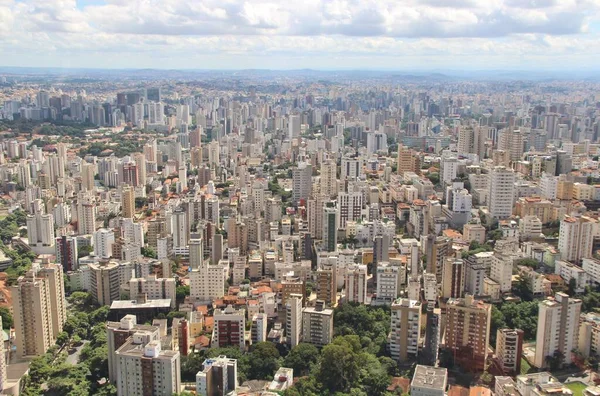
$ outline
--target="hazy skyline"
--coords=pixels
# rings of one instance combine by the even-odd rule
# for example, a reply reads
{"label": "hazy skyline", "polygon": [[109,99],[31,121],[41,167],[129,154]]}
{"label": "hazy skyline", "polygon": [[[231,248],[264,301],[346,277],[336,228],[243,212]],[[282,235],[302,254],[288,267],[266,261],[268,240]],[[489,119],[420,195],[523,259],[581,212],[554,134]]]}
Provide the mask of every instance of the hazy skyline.
{"label": "hazy skyline", "polygon": [[596,69],[600,58],[600,0],[451,0],[393,1],[350,0],[285,2],[278,1],[104,0],[0,0],[0,66],[111,68],[229,69],[393,69],[559,70],[563,69],[586,70]]}

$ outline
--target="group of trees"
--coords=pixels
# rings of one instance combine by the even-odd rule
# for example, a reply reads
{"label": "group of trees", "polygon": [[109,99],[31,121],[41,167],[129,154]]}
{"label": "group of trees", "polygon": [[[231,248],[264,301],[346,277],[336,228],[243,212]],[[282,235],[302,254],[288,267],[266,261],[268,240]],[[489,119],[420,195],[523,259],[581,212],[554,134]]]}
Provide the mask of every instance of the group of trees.
{"label": "group of trees", "polygon": [[[99,385],[99,380],[108,376],[108,357],[106,329],[105,325],[109,310],[108,306],[100,307],[94,304],[89,293],[75,292],[69,298],[70,307],[63,333],[59,334],[56,345],[50,348],[47,353],[34,359],[31,363],[29,374],[24,377],[25,388],[23,395],[30,396],[43,394],[52,395],[73,395],[77,396],[92,395],[112,396],[117,394],[116,389],[112,384]],[[78,363],[74,365],[67,362],[67,358],[74,348],[80,346],[83,340],[87,341],[82,348]],[[43,387],[48,389],[42,392]]]}
{"label": "group of trees", "polygon": [[497,330],[504,328],[515,328],[523,330],[525,340],[531,340],[535,339],[537,330],[538,306],[538,301],[525,301],[518,303],[505,303],[500,306],[492,305],[490,339],[490,343],[495,344]]}
{"label": "group of trees", "polygon": [[11,239],[19,233],[18,229],[22,226],[26,225],[26,213],[21,210],[17,210],[0,220],[0,240],[5,244],[10,243]]}
{"label": "group of trees", "polygon": [[387,335],[390,329],[390,307],[373,307],[362,305],[345,303],[334,310],[334,325],[335,333],[333,342],[319,350],[310,344],[300,344],[293,348],[283,360],[283,365],[294,369],[295,377],[301,376],[294,386],[285,392],[285,396],[308,395],[332,395],[340,393],[354,395],[385,395],[392,394],[387,391],[392,376],[398,375],[397,363],[387,355],[386,346]]}

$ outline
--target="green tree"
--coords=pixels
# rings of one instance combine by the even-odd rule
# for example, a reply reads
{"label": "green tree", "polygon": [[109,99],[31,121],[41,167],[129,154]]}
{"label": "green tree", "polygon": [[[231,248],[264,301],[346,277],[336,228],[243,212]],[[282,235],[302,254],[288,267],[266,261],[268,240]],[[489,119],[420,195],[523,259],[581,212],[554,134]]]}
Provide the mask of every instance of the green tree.
{"label": "green tree", "polygon": [[332,343],[324,347],[322,351],[322,356],[318,378],[321,383],[331,392],[347,392],[358,382],[360,371],[359,362],[356,353],[345,343],[340,344]]}
{"label": "green tree", "polygon": [[0,315],[2,322],[2,328],[6,330],[10,329],[13,325],[13,319],[12,315],[10,311],[7,307],[0,307]]}
{"label": "green tree", "polygon": [[280,356],[279,352],[273,343],[269,342],[258,342],[253,348],[249,355],[249,362],[248,379],[272,379],[274,374],[279,367],[279,360]]}
{"label": "green tree", "polygon": [[311,367],[317,363],[319,358],[319,350],[314,345],[306,343],[300,343],[293,348],[285,358],[283,363],[284,367],[288,367],[293,369],[295,374],[294,375],[300,376],[307,375]]}

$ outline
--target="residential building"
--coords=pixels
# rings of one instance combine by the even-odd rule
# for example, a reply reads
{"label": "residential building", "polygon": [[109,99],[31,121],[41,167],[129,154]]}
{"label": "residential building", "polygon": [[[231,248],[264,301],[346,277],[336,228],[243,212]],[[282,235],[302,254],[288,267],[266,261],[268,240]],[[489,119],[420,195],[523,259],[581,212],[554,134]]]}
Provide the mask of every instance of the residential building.
{"label": "residential building", "polygon": [[571,362],[571,351],[578,347],[579,325],[579,318],[581,310],[582,300],[569,297],[566,293],[559,292],[553,297],[549,297],[545,300],[539,303],[539,307],[534,364],[536,367],[543,368],[548,366],[547,357],[553,356],[556,351],[562,354],[566,363]]}
{"label": "residential building", "polygon": [[474,299],[472,295],[467,294],[464,298],[453,298],[447,301],[447,313],[445,339],[446,347],[455,357],[456,362],[464,368],[475,371],[483,371],[488,354],[489,337],[491,318],[491,305]]}
{"label": "residential building", "polygon": [[113,322],[109,321],[106,325],[107,329],[108,368],[109,377],[110,381],[114,383],[119,375],[116,351],[122,347],[134,334],[144,334],[149,341],[156,341],[160,340],[160,334],[159,327],[150,325],[137,324],[137,319],[135,315],[126,315],[118,322]]}
{"label": "residential building", "polygon": [[519,329],[497,329],[496,346],[496,357],[502,369],[505,374],[516,374],[521,372],[521,366],[524,332]]}
{"label": "residential building", "polygon": [[446,390],[448,383],[448,376],[447,369],[421,365],[417,365],[410,386],[410,396],[443,396],[446,394]]}
{"label": "residential building", "polygon": [[236,310],[229,304],[224,310],[216,309],[213,314],[214,322],[212,340],[213,347],[219,347],[236,346],[243,350],[245,347],[245,310],[243,309]]}
{"label": "residential building", "polygon": [[592,257],[593,241],[593,237],[595,233],[595,228],[597,224],[596,220],[586,216],[575,217],[569,216],[565,216],[561,221],[560,225],[558,247],[562,260],[576,262],[584,258]]}
{"label": "residential building", "polygon": [[555,274],[558,274],[568,285],[573,278],[575,282],[575,293],[583,293],[586,287],[591,283],[589,275],[583,268],[575,265],[567,261],[557,260],[555,262]]}
{"label": "residential building", "polygon": [[181,387],[181,378],[180,355],[179,351],[162,350],[160,340],[149,340],[148,337],[135,333],[116,351],[117,370],[116,383],[118,395],[131,396],[137,395],[146,396],[169,396],[180,391]]}
{"label": "residential building", "polygon": [[503,166],[495,166],[491,172],[489,186],[489,212],[492,217],[498,219],[504,219],[509,217],[512,215],[514,198],[514,183],[516,179],[514,171]]}
{"label": "residential building", "polygon": [[148,299],[171,299],[171,307],[174,309],[176,305],[176,285],[175,278],[158,278],[156,274],[151,274],[144,278],[132,278],[129,282],[130,299],[135,300],[139,294],[146,294]]}
{"label": "residential building", "polygon": [[302,325],[303,323],[302,319],[303,294],[290,294],[286,302],[286,320],[285,325],[287,345],[292,348],[300,343],[302,335]]}
{"label": "residential building", "polygon": [[333,336],[333,310],[325,307],[325,302],[321,300],[317,300],[314,307],[307,307],[302,310],[302,342],[309,343],[321,347],[331,343]]}
{"label": "residential building", "polygon": [[196,393],[200,396],[224,396],[229,394],[237,389],[238,378],[237,371],[237,360],[228,358],[223,355],[216,358],[206,359],[202,365],[202,370],[196,374]]}
{"label": "residential building", "polygon": [[391,357],[399,362],[405,362],[411,359],[416,359],[417,357],[420,344],[420,335],[422,315],[421,310],[421,303],[418,301],[401,298],[394,301],[391,306],[391,332],[389,338],[389,345]]}
{"label": "residential building", "polygon": [[347,267],[344,279],[345,298],[347,302],[354,302],[364,304],[367,298],[367,265],[355,264]]}

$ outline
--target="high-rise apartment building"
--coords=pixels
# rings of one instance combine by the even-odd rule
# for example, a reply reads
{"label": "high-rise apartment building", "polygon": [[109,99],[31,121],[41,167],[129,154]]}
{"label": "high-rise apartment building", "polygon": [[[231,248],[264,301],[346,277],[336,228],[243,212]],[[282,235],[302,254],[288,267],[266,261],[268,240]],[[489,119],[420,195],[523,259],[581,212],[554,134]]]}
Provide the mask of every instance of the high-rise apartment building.
{"label": "high-rise apartment building", "polygon": [[465,264],[463,260],[449,257],[444,262],[442,281],[442,298],[459,298],[463,297],[464,293]]}
{"label": "high-rise apartment building", "polygon": [[588,258],[592,256],[594,229],[597,222],[596,220],[586,216],[575,217],[569,216],[565,216],[561,221],[560,225],[558,247],[560,254],[562,260],[573,261],[578,261],[584,258]]}
{"label": "high-rise apartment building", "polygon": [[64,287],[62,276],[62,269],[59,265],[49,264],[45,268],[40,269],[37,273],[33,270],[28,271],[25,275],[19,278],[16,285],[11,287],[11,293],[13,300],[13,312],[17,353],[20,358],[43,355],[51,345],[53,345],[58,335],[62,330],[66,315]]}
{"label": "high-rise apartment building", "polygon": [[389,339],[389,345],[391,357],[399,362],[405,362],[410,359],[416,359],[417,357],[420,344],[420,331],[422,318],[420,301],[411,300],[406,298],[401,298],[394,301],[391,306],[391,331]]}
{"label": "high-rise apartment building", "polygon": [[317,299],[322,300],[328,305],[333,306],[337,304],[337,289],[336,272],[335,267],[331,269],[318,269],[316,273],[316,279]]}
{"label": "high-rise apartment building", "polygon": [[229,304],[224,310],[216,309],[214,312],[214,323],[212,339],[212,345],[215,347],[219,347],[236,346],[243,350],[245,347],[245,310],[243,309],[236,310]]}
{"label": "high-rise apartment building", "polygon": [[117,379],[119,375],[118,365],[116,353],[134,334],[138,334],[138,337],[144,336],[148,342],[160,340],[160,329],[156,326],[138,324],[137,319],[135,315],[126,315],[118,322],[113,322],[109,321],[106,325],[107,329],[108,367],[110,381],[114,383]]}
{"label": "high-rise apartment building", "polygon": [[474,299],[472,295],[466,295],[465,298],[450,299],[447,303],[447,313],[445,339],[446,347],[453,355],[458,364],[467,369],[475,371],[481,371],[485,368],[485,364],[488,354],[489,337],[491,318],[491,305]]}
{"label": "high-rise apartment building", "polygon": [[553,356],[556,352],[560,352],[564,358],[565,363],[571,362],[571,350],[578,348],[579,326],[579,319],[581,311],[582,301],[571,297],[564,293],[560,292],[555,294],[554,298],[550,297],[539,303],[539,307],[534,366],[542,368],[548,366],[547,359],[548,356]]}
{"label": "high-rise apartment building", "polygon": [[133,218],[135,214],[135,192],[133,186],[122,186],[121,192],[122,206],[122,217],[127,218]]}
{"label": "high-rise apartment building", "polygon": [[323,218],[323,229],[322,234],[324,246],[326,251],[332,252],[336,250],[337,246],[337,239],[338,229],[337,225],[338,211],[332,204],[328,204],[322,208]]}
{"label": "high-rise apartment building", "polygon": [[159,340],[149,340],[144,336],[134,333],[116,352],[117,370],[116,383],[118,394],[124,396],[170,396],[181,391],[181,378],[180,355],[179,351],[163,350]]}
{"label": "high-rise apartment building", "polygon": [[407,147],[400,145],[398,149],[398,162],[397,171],[399,175],[403,175],[406,172],[412,172],[420,175],[420,158],[418,153],[411,149]]}
{"label": "high-rise apartment building", "polygon": [[33,205],[34,207],[33,214],[27,216],[26,220],[27,228],[27,234],[29,246],[37,253],[54,253],[55,234],[54,229],[54,219],[52,214],[44,214],[41,200],[35,200]]}
{"label": "high-rise apartment building", "polygon": [[521,371],[521,366],[524,332],[519,329],[497,329],[496,346],[496,357],[502,369],[505,374],[519,374]]}
{"label": "high-rise apartment building", "polygon": [[200,396],[224,396],[236,391],[237,385],[237,360],[228,358],[222,355],[216,358],[207,359],[203,362],[202,369],[196,375],[196,393]]}
{"label": "high-rise apartment building", "polygon": [[302,318],[303,294],[290,294],[285,304],[286,310],[286,340],[289,347],[292,348],[300,343],[302,334]]}
{"label": "high-rise apartment building", "polygon": [[330,343],[333,338],[333,310],[325,307],[325,302],[321,300],[317,300],[314,307],[307,307],[302,310],[302,342],[309,343],[321,347]]}
{"label": "high-rise apartment building", "polygon": [[510,217],[512,215],[514,200],[514,183],[516,180],[515,172],[514,171],[503,166],[495,166],[491,172],[489,187],[489,209],[490,213],[493,218],[502,219]]}
{"label": "high-rise apartment building", "polygon": [[109,259],[112,255],[112,247],[115,242],[115,238],[114,231],[111,229],[101,228],[94,232],[94,253],[102,259]]}
{"label": "high-rise apartment building", "polygon": [[347,221],[352,221],[360,219],[362,211],[363,203],[363,195],[361,191],[351,192],[352,193],[340,192],[338,195],[338,209],[339,213],[338,220],[338,228],[345,228]]}
{"label": "high-rise apartment building", "polygon": [[310,197],[312,190],[312,167],[309,163],[303,162],[299,162],[297,167],[292,170],[292,180],[293,185],[292,194],[292,202],[298,204],[302,200],[306,200]]}
{"label": "high-rise apartment building", "polygon": [[326,160],[321,164],[320,173],[320,193],[324,195],[329,198],[335,198],[338,192],[337,169],[337,165],[335,161],[331,160]]}
{"label": "high-rise apartment building", "polygon": [[77,269],[78,265],[78,252],[77,239],[74,237],[69,237],[64,235],[56,238],[55,247],[56,261],[61,264],[65,273],[69,271],[73,271]]}
{"label": "high-rise apartment building", "polygon": [[366,301],[367,295],[367,265],[355,264],[347,267],[344,278],[345,300],[348,302],[355,302],[363,305]]}
{"label": "high-rise apartment building", "polygon": [[96,302],[101,305],[111,305],[112,301],[119,300],[120,296],[121,276],[121,271],[117,262],[111,261],[102,261],[96,264],[90,264],[89,266],[91,277],[91,284],[90,293]]}

